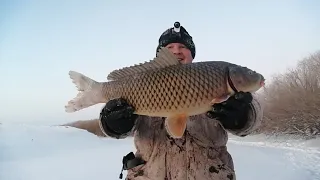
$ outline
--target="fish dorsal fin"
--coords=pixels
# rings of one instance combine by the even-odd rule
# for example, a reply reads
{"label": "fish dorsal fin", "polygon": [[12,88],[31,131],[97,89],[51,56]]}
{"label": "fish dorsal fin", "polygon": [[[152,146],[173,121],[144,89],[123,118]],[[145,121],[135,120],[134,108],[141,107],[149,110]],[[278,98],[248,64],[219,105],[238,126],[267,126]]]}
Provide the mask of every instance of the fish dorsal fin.
{"label": "fish dorsal fin", "polygon": [[163,68],[179,64],[179,62],[172,52],[170,52],[168,48],[162,47],[157,54],[157,56],[151,60],[143,63],[133,65],[133,66],[126,67],[112,71],[107,77],[108,80],[115,80],[120,79],[124,77],[133,75],[134,74],[140,73]]}

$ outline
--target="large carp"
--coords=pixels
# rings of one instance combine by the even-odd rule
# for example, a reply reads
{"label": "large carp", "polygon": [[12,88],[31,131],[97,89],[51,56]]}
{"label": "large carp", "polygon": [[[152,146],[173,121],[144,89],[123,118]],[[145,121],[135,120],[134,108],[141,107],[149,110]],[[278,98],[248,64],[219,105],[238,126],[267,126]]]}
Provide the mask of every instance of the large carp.
{"label": "large carp", "polygon": [[187,120],[189,116],[201,114],[211,110],[214,103],[220,103],[226,100],[237,91],[250,92],[254,92],[260,89],[264,84],[265,79],[261,74],[242,66],[222,61],[214,61],[198,62],[187,64],[180,64],[177,58],[166,48],[161,48],[155,58],[151,61],[128,67],[112,71],[107,78],[110,82],[97,82],[82,74],[74,71],[69,72],[70,77],[80,93],[66,105],[66,112],[74,112],[99,103],[105,103],[110,100],[116,98],[125,98],[135,109],[135,114],[162,117],[166,117],[165,126],[168,133],[175,138],[180,138],[184,133],[186,128]]}

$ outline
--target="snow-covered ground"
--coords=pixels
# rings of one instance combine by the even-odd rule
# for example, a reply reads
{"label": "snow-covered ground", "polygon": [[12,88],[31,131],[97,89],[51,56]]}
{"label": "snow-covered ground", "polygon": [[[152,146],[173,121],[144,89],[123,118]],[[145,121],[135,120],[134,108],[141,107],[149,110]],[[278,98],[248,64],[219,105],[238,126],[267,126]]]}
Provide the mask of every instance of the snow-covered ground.
{"label": "snow-covered ground", "polygon": [[[122,156],[131,151],[135,151],[132,139],[118,140],[97,137],[80,129],[48,126],[24,125],[0,124],[0,180],[86,180],[117,179],[121,170],[121,166]],[[320,140],[312,140],[304,142],[296,141],[291,141],[287,143],[271,141],[261,136],[241,138],[231,136],[228,144],[228,148],[234,159],[238,180],[320,180]]]}

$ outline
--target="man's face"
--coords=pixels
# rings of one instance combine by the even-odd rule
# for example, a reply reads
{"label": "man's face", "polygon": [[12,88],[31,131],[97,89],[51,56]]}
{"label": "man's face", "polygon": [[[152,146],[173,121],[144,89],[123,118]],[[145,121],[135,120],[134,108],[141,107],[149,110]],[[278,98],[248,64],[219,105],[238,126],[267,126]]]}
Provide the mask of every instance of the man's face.
{"label": "man's face", "polygon": [[192,63],[193,59],[191,52],[186,46],[180,43],[171,43],[166,46],[166,48],[167,48],[179,59],[180,63],[185,64]]}

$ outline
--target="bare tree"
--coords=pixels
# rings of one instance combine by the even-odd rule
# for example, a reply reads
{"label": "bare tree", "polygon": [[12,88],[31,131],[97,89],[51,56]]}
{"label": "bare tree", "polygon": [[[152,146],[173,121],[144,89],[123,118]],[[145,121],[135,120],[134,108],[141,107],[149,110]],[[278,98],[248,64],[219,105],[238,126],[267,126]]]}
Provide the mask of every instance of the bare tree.
{"label": "bare tree", "polygon": [[264,105],[264,119],[262,125],[256,133],[275,134],[284,134],[288,135],[293,134],[308,138],[318,136],[320,136],[320,51],[319,51],[299,61],[295,69],[288,69],[286,73],[274,75],[271,84],[264,88],[262,93],[259,95]]}

